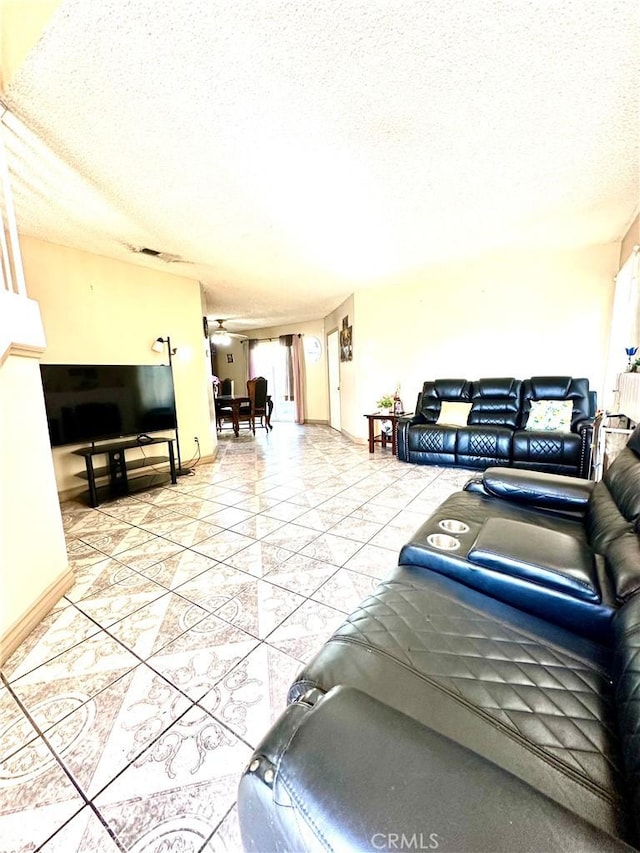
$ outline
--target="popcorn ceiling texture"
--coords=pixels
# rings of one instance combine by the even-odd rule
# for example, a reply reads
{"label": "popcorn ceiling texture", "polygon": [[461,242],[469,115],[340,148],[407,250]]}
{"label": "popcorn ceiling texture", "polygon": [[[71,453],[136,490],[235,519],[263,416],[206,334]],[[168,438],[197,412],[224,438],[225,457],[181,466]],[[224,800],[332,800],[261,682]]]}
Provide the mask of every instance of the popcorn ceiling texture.
{"label": "popcorn ceiling texture", "polygon": [[[634,0],[554,3],[547,0],[379,0],[234,0],[175,0],[64,0],[6,91],[9,157],[14,174],[14,195],[21,232],[203,280],[213,316],[242,317],[244,328],[326,315],[355,288],[394,280],[438,262],[493,249],[580,246],[620,240],[635,214],[640,197],[639,160],[640,5]],[[190,263],[132,256],[129,246],[147,246],[184,259]]]}

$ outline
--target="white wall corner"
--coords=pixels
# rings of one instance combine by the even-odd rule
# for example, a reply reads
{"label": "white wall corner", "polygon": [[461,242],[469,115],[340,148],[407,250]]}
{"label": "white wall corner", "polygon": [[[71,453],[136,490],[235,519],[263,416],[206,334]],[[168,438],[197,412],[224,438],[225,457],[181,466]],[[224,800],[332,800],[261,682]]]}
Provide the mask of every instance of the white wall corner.
{"label": "white wall corner", "polygon": [[39,305],[35,300],[26,297],[9,291],[0,290],[0,367],[10,354],[19,355],[38,358],[46,348],[46,340]]}

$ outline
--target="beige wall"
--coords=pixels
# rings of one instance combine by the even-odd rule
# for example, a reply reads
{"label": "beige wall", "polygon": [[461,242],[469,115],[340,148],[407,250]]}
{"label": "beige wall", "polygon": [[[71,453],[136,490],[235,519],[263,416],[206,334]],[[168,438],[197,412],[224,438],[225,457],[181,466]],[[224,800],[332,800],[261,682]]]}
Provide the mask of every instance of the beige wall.
{"label": "beige wall", "polygon": [[619,266],[622,267],[629,257],[636,246],[640,246],[640,213],[635,218],[624,237],[621,244]]}
{"label": "beige wall", "polygon": [[0,91],[5,91],[13,75],[28,53],[38,40],[50,17],[60,4],[62,0],[0,0]]}
{"label": "beige wall", "polygon": [[[234,383],[234,394],[241,395],[246,392],[246,383],[247,379],[246,370],[246,357],[242,339],[235,338],[231,338],[231,343],[224,346],[217,346],[215,360],[217,368],[217,376],[221,379],[231,379]],[[228,358],[230,354],[233,358],[233,362],[229,363]],[[215,336],[212,340],[215,347]]]}
{"label": "beige wall", "polygon": [[[42,357],[42,363],[167,364],[166,348],[162,354],[154,354],[150,348],[155,338],[169,336],[178,353],[174,360],[174,378],[182,460],[184,466],[196,452],[194,436],[198,436],[203,457],[212,456],[216,444],[215,425],[211,416],[210,366],[202,328],[202,315],[199,283],[189,279],[131,265],[30,238],[20,238],[28,295],[39,303],[48,346]],[[78,490],[79,479],[73,474],[84,469],[84,461],[70,453],[70,446],[53,450],[58,491],[66,495],[69,490]]]}
{"label": "beige wall", "polygon": [[375,402],[383,392],[392,392],[399,385],[405,408],[412,411],[423,380],[440,377],[525,376],[540,374],[564,374],[588,377],[593,388],[602,393],[614,280],[618,267],[620,243],[569,251],[507,252],[488,255],[471,262],[443,265],[382,288],[358,291],[353,298],[353,311],[347,302],[325,320],[327,332],[338,326],[345,312],[353,319],[354,361],[341,364],[341,395],[343,428],[354,437],[365,438],[366,430],[363,413],[376,410]]}
{"label": "beige wall", "polygon": [[[0,366],[0,587],[0,664],[26,634],[71,585],[66,549],[47,430],[37,352],[42,343],[42,330],[38,317],[34,316],[31,330],[23,323],[19,352],[10,352]],[[38,344],[32,356],[24,355],[29,339]],[[3,321],[11,312],[6,299],[0,299],[3,309]]]}
{"label": "beige wall", "polygon": [[[322,344],[322,352],[319,361],[312,362],[305,358],[304,363],[304,374],[305,406],[304,411],[305,421],[314,422],[328,422],[327,367],[326,354],[325,327],[323,320],[319,320],[260,328],[247,333],[251,339],[275,339],[282,335],[297,334],[304,336],[316,336]],[[246,343],[242,348],[245,355],[247,351]]]}

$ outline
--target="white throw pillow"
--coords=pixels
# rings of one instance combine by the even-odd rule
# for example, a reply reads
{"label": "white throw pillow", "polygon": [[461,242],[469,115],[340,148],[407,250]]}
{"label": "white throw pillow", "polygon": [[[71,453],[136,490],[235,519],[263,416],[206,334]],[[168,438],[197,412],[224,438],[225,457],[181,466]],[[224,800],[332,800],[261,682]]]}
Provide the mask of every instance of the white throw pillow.
{"label": "white throw pillow", "polygon": [[525,427],[526,431],[557,431],[570,432],[574,404],[569,400],[539,400],[532,401],[527,421]]}
{"label": "white throw pillow", "polygon": [[441,404],[441,409],[436,424],[438,425],[461,426],[466,426],[469,414],[472,407],[471,403],[443,401]]}

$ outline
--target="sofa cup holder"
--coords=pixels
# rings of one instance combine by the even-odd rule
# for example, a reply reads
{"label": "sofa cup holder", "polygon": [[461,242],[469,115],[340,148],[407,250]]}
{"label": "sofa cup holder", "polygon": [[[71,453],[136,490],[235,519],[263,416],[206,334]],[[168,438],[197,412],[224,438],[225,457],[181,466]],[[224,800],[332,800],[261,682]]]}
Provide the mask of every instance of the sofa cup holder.
{"label": "sofa cup holder", "polygon": [[447,534],[437,533],[432,533],[427,536],[427,543],[438,550],[451,551],[458,549],[460,546],[459,540],[454,537]]}
{"label": "sofa cup holder", "polygon": [[453,534],[461,534],[469,531],[469,526],[463,522],[453,519],[444,519],[439,522],[439,527],[446,532]]}

